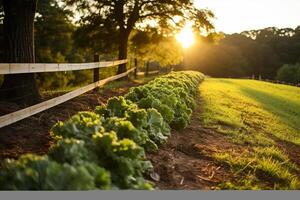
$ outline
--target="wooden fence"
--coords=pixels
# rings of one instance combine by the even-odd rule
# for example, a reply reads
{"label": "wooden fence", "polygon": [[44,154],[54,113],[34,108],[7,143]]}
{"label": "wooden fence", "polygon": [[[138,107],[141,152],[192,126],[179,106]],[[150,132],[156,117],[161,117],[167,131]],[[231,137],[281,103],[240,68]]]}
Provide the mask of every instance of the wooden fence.
{"label": "wooden fence", "polygon": [[260,79],[260,81],[268,82],[272,83],[281,84],[293,86],[300,87],[300,83],[296,84],[294,83],[290,83],[282,81],[276,80],[264,79]]}
{"label": "wooden fence", "polygon": [[103,62],[99,62],[99,57],[100,56],[96,55],[93,63],[49,63],[45,64],[41,63],[6,63],[0,64],[0,74],[10,74],[31,73],[54,72],[79,70],[94,69],[94,83],[88,85],[75,90],[58,97],[40,103],[15,112],[0,116],[0,128],[11,124],[41,112],[58,105],[78,96],[94,89],[107,83],[121,78],[127,76],[130,72],[135,72],[135,77],[137,71],[135,67],[121,74],[116,75],[99,81],[99,68],[116,66],[121,64],[128,63],[128,60],[122,60]]}
{"label": "wooden fence", "polygon": [[154,70],[156,71],[142,72],[137,72],[138,77],[139,76],[148,75],[158,74],[160,71],[158,70]]}
{"label": "wooden fence", "polygon": [[52,72],[61,72],[68,71],[83,70],[100,68],[104,68],[118,65],[123,64],[129,62],[126,60],[119,60],[117,61],[100,62],[84,63],[1,63],[0,66],[0,74],[10,74],[31,73]]}

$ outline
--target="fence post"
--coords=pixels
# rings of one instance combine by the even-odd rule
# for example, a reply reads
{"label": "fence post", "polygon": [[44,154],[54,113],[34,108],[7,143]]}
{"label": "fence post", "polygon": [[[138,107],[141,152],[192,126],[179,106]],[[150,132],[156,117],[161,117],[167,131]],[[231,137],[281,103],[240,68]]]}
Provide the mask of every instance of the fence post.
{"label": "fence post", "polygon": [[[93,73],[93,81],[95,82],[99,81],[99,68],[94,68]],[[98,54],[95,54],[94,57],[94,62],[100,62],[100,59]]]}
{"label": "fence post", "polygon": [[148,60],[146,63],[146,71],[145,76],[148,76],[149,74],[149,64],[150,64]]}
{"label": "fence post", "polygon": [[137,71],[138,69],[137,60],[135,57],[134,62],[134,68],[135,66],[134,75],[135,79],[137,79]]}
{"label": "fence post", "polygon": [[158,64],[158,70],[157,68],[158,72],[158,76],[160,73],[160,64]]}

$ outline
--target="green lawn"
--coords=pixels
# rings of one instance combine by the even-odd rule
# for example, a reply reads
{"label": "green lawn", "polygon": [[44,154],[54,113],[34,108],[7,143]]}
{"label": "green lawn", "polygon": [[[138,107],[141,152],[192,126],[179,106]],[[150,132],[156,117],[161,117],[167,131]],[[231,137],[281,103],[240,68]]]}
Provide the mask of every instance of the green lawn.
{"label": "green lawn", "polygon": [[213,155],[218,161],[227,163],[235,173],[241,174],[244,178],[234,183],[224,183],[220,188],[247,189],[300,189],[299,177],[297,175],[299,171],[298,167],[290,161],[285,152],[278,148],[274,139],[286,141],[300,146],[300,88],[263,82],[252,80],[226,79],[215,79],[209,78],[200,85],[200,93],[203,100],[203,111],[201,114],[201,119],[205,126],[213,128],[222,133],[232,142],[243,147],[244,152],[223,152]]}

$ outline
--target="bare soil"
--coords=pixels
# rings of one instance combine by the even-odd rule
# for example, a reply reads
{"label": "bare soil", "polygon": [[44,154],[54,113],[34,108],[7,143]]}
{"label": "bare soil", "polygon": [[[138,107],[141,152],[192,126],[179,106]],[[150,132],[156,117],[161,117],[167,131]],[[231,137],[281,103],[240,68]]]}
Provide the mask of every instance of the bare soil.
{"label": "bare soil", "polygon": [[219,184],[227,181],[234,182],[238,177],[231,171],[229,167],[215,160],[212,156],[215,153],[222,152],[237,151],[242,148],[230,142],[221,134],[212,129],[209,129],[202,126],[201,121],[198,116],[201,111],[201,106],[199,102],[191,118],[191,121],[187,128],[181,131],[176,130],[172,130],[172,135],[168,140],[167,144],[163,146],[156,152],[149,153],[147,156],[152,162],[154,166],[154,171],[159,175],[160,179],[159,181],[155,182],[159,189],[178,190],[176,189],[193,190],[207,190],[216,189]]}

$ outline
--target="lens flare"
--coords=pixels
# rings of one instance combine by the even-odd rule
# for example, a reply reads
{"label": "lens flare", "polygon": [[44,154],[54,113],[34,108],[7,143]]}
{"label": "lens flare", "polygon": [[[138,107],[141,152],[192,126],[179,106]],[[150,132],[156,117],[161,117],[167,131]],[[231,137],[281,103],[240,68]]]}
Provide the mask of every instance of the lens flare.
{"label": "lens flare", "polygon": [[181,44],[183,48],[189,48],[195,41],[194,34],[192,28],[189,26],[185,26],[176,36],[177,41]]}

